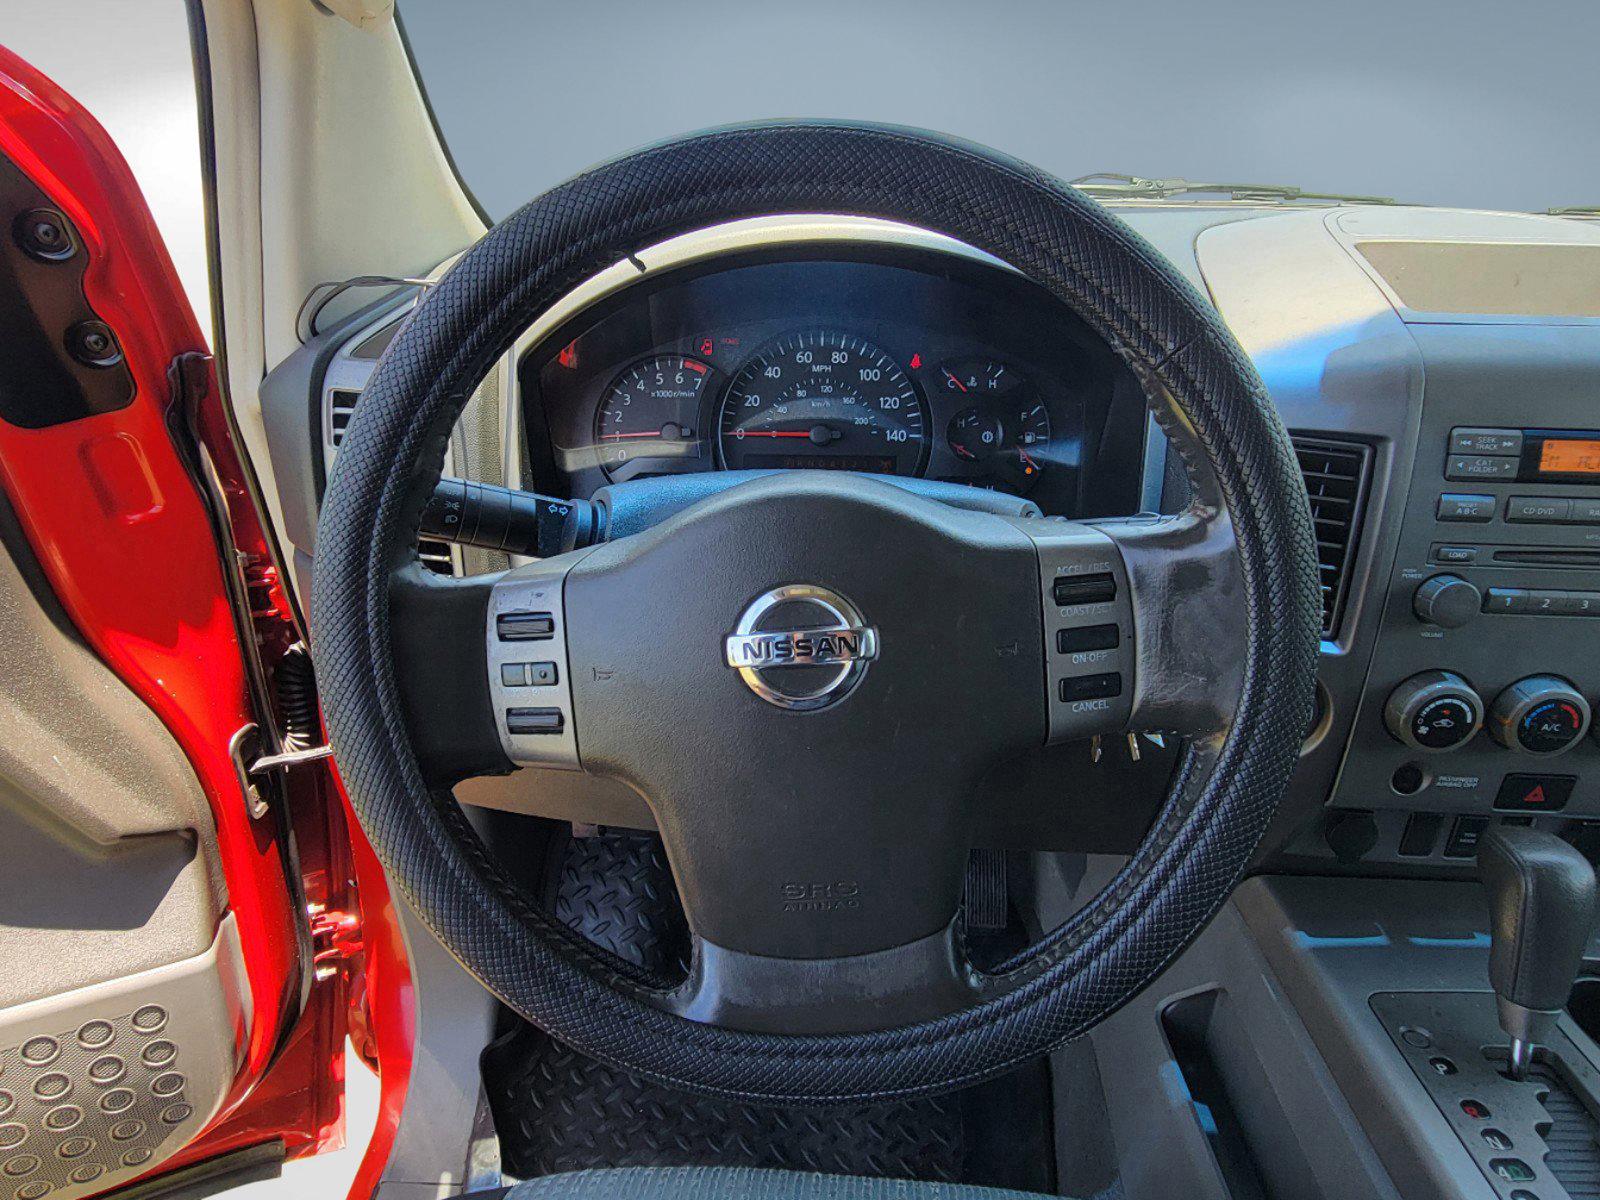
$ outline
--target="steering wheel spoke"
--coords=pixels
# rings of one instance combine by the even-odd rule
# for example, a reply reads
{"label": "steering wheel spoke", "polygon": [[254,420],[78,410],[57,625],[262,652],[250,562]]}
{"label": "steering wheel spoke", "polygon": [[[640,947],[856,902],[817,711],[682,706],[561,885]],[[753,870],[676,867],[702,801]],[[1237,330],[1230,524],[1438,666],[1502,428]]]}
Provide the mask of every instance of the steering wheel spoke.
{"label": "steering wheel spoke", "polygon": [[567,575],[584,551],[525,564],[503,574],[494,583],[486,605],[484,628],[487,663],[487,682],[497,737],[507,759],[518,765],[577,770],[580,764],[572,695],[572,664],[568,652],[564,594]]}
{"label": "steering wheel spoke", "polygon": [[1128,598],[1125,612],[1133,625],[1133,684],[1129,694],[1128,729],[1176,733],[1200,741],[1215,738],[1231,728],[1242,687],[1248,647],[1248,600],[1235,529],[1225,509],[1195,509],[1165,518],[1138,517],[1097,523],[1094,528],[1113,543],[1125,578]]}
{"label": "steering wheel spoke", "polygon": [[690,976],[664,1004],[675,1014],[706,1024],[759,1033],[830,1035],[860,1033],[882,1028],[886,1022],[911,1025],[965,1009],[984,997],[987,982],[969,963],[955,921],[933,933],[906,944],[861,955],[808,958],[772,957],[731,950],[695,935]]}

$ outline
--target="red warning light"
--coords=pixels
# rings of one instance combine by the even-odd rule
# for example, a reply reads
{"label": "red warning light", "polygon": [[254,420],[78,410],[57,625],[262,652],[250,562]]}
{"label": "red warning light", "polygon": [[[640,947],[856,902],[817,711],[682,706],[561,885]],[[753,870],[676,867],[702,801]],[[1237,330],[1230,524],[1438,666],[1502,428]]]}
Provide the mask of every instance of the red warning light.
{"label": "red warning light", "polygon": [[557,357],[558,364],[562,367],[568,369],[575,369],[578,360],[575,341],[565,346],[559,353]]}
{"label": "red warning light", "polygon": [[706,337],[701,340],[699,347],[699,353],[703,356],[709,356],[713,355],[715,348],[715,344],[712,338]]}
{"label": "red warning light", "polygon": [[920,369],[923,365],[923,361],[920,353],[914,353],[910,361],[910,367],[915,370]]}

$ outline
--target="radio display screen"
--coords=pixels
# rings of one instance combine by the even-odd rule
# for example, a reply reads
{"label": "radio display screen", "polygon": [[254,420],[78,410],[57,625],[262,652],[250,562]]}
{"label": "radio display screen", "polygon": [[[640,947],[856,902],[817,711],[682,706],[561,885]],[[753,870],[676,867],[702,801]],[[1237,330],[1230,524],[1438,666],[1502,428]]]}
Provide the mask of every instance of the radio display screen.
{"label": "radio display screen", "polygon": [[1583,475],[1600,477],[1600,438],[1562,438],[1546,437],[1541,443],[1538,469],[1541,474]]}

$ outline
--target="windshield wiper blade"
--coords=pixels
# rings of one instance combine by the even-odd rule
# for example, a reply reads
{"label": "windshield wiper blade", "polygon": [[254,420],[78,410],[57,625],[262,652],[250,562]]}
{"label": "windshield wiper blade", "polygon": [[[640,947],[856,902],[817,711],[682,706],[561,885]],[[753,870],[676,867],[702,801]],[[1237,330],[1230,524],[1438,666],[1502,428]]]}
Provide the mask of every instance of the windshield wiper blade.
{"label": "windshield wiper blade", "polygon": [[1113,198],[1167,199],[1182,195],[1212,193],[1224,195],[1231,201],[1254,202],[1292,202],[1296,201],[1383,205],[1398,205],[1399,201],[1391,197],[1308,191],[1291,185],[1196,181],[1180,178],[1154,179],[1112,172],[1096,172],[1068,181],[1071,185],[1091,195]]}
{"label": "windshield wiper blade", "polygon": [[1545,212],[1549,215],[1562,216],[1580,216],[1587,217],[1600,216],[1600,203],[1590,205],[1579,205],[1548,208]]}

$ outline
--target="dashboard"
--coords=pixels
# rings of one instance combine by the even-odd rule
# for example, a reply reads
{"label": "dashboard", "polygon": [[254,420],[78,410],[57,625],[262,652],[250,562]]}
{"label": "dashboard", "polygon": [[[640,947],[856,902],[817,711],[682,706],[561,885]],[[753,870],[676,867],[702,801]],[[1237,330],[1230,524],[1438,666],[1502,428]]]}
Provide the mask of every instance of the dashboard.
{"label": "dashboard", "polygon": [[[1264,208],[1151,204],[1118,212],[1213,301],[1257,367],[1296,446],[1317,530],[1325,597],[1318,717],[1263,858],[1291,870],[1466,875],[1479,834],[1495,822],[1533,823],[1600,848],[1600,643],[1590,630],[1600,591],[1600,294],[1569,285],[1595,278],[1600,227],[1548,217],[1404,208]],[[1078,317],[1014,271],[972,249],[901,226],[821,216],[774,218],[683,252],[648,246],[587,281],[521,338],[480,387],[450,442],[446,473],[568,499],[643,476],[806,467],[913,476],[1024,495],[1050,514],[1078,519],[1174,509],[1186,493],[1130,371]],[[1175,746],[1132,739],[1048,747],[986,779],[979,845],[1124,851],[1148,828],[1177,758]],[[320,490],[351,412],[382,351],[417,300],[411,291],[352,315],[275,368],[262,387],[262,413],[299,587],[306,587]],[[501,570],[505,555],[441,544],[422,549],[443,574]],[[609,824],[648,828],[650,816],[620,784]],[[563,817],[563,791],[596,781],[552,771],[544,815]],[[1073,804],[1050,804],[1064,772],[1073,779]],[[487,808],[501,803],[488,785],[463,801]]]}
{"label": "dashboard", "polygon": [[654,476],[725,470],[825,469],[928,478],[1027,496],[1049,513],[1078,517],[1137,511],[1146,420],[1142,396],[1121,362],[1063,305],[1014,272],[981,258],[918,249],[826,245],[742,255],[649,278],[585,313],[526,350],[518,366],[532,490],[585,498],[603,484]]}

